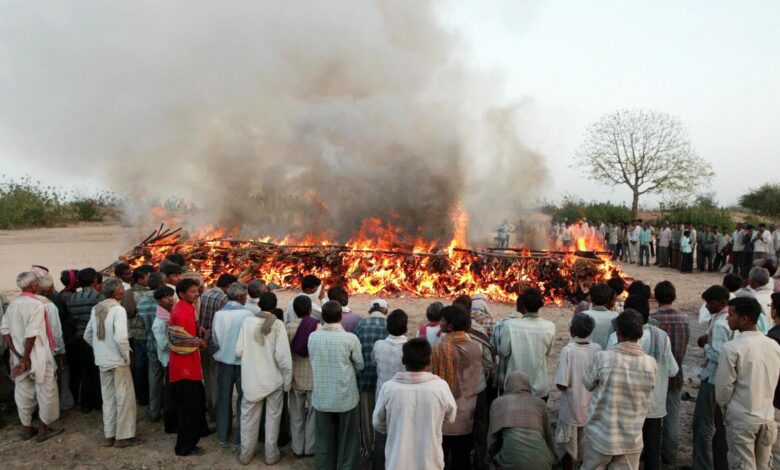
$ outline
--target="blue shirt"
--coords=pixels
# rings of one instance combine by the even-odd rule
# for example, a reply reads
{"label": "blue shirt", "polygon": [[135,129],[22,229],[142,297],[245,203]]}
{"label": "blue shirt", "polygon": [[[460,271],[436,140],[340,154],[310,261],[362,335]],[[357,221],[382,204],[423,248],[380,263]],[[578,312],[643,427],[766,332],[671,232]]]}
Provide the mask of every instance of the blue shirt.
{"label": "blue shirt", "polygon": [[247,310],[243,305],[235,301],[228,301],[226,305],[220,310],[215,313],[211,327],[212,329],[212,341],[219,348],[214,355],[214,359],[224,364],[235,365],[241,365],[241,359],[235,354],[235,348],[244,319],[253,315],[251,311]]}
{"label": "blue shirt", "polygon": [[648,245],[651,243],[652,239],[652,232],[650,228],[646,228],[648,229],[642,229],[640,236],[640,244],[644,245]]}

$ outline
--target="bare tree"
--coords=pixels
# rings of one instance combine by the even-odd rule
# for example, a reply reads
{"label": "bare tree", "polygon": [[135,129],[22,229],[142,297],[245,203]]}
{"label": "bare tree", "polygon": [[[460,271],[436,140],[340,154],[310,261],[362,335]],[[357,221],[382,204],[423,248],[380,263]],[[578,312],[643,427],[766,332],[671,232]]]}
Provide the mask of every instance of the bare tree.
{"label": "bare tree", "polygon": [[611,186],[626,184],[632,191],[632,214],[637,216],[639,196],[650,193],[663,193],[681,196],[689,196],[697,191],[697,186],[710,180],[714,174],[710,163],[698,156],[691,146],[687,132],[679,120],[665,113],[639,110],[625,110],[607,114],[588,128],[584,141],[576,153],[573,168],[581,169],[589,178]]}

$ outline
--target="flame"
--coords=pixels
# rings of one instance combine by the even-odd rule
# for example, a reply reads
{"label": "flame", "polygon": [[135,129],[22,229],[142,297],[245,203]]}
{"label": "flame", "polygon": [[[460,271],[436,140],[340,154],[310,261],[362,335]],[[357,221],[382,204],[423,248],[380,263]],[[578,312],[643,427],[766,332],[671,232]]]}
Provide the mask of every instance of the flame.
{"label": "flame", "polygon": [[[521,288],[536,287],[543,292],[547,301],[560,304],[577,290],[587,291],[591,284],[604,281],[619,271],[606,254],[593,252],[592,259],[586,259],[573,252],[536,252],[517,248],[514,253],[490,255],[483,251],[465,248],[468,216],[460,206],[453,212],[454,236],[448,244],[413,237],[388,222],[376,218],[366,219],[353,238],[343,244],[309,235],[297,240],[289,236],[280,240],[264,237],[253,240],[236,240],[237,230],[212,227],[203,227],[177,243],[158,243],[144,247],[143,255],[129,254],[123,258],[135,267],[145,263],[157,264],[169,253],[178,252],[185,256],[191,269],[197,270],[208,283],[213,283],[221,273],[232,273],[244,282],[259,277],[283,287],[298,287],[302,275],[313,274],[321,278],[326,285],[344,284],[352,294],[393,296],[408,293],[414,296],[440,298],[481,293],[494,301],[513,302]],[[577,238],[576,248],[581,251],[598,244],[598,239],[590,240]]]}

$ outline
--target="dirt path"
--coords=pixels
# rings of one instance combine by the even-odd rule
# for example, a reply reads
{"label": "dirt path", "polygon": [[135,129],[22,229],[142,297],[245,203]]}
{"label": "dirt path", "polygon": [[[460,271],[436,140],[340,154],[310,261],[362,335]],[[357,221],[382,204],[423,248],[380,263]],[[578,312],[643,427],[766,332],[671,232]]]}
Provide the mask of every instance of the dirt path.
{"label": "dirt path", "polygon": [[[138,436],[145,440],[141,446],[123,450],[99,447],[102,440],[102,421],[99,413],[83,414],[79,411],[65,412],[59,424],[67,430],[64,434],[45,444],[18,441],[18,419],[14,416],[5,416],[11,424],[0,430],[0,459],[12,468],[21,466],[71,468],[240,468],[234,454],[217,446],[216,440],[212,435],[201,442],[207,453],[194,459],[174,457],[173,450],[175,436],[164,434],[161,425],[147,421],[145,407],[138,407]],[[14,278],[16,274],[34,264],[46,265],[54,274],[65,268],[91,266],[102,269],[140,238],[138,231],[114,225],[83,225],[75,227],[19,231],[0,231],[0,289],[15,296]],[[624,267],[628,275],[652,285],[666,278],[677,286],[679,308],[686,312],[691,320],[692,338],[683,367],[686,378],[685,392],[695,396],[698,380],[696,376],[703,357],[702,350],[695,345],[695,339],[703,332],[696,322],[701,293],[710,285],[720,283],[721,276],[707,273],[683,275],[675,271],[629,265]],[[553,321],[557,326],[556,344],[547,364],[551,381],[560,350],[569,339],[568,325],[572,310],[568,308],[544,308],[541,316]],[[402,308],[410,315],[410,336],[424,320],[425,307],[435,299],[397,298],[389,300],[391,308]],[[683,401],[680,412],[680,464],[690,464],[691,425],[694,403]],[[274,468],[289,469],[307,469],[313,467],[313,459],[294,460],[287,446],[285,459]],[[351,298],[350,307],[358,313],[365,313],[370,297],[360,295]],[[492,304],[493,313],[498,319],[509,315],[515,307],[508,304]],[[559,394],[553,390],[549,403],[553,418],[557,417]],[[292,296],[291,292],[279,292],[280,305],[285,305]],[[257,456],[252,465],[263,467],[262,459]]]}

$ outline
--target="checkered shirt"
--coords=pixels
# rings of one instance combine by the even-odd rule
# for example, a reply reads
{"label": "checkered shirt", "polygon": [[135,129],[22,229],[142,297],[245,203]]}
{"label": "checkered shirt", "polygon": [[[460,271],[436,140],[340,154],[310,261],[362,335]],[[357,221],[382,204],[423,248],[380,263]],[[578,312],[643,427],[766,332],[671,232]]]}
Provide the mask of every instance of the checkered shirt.
{"label": "checkered shirt", "polygon": [[363,358],[365,367],[358,377],[358,386],[361,391],[375,391],[378,375],[376,365],[372,358],[372,354],[375,342],[385,338],[389,335],[386,325],[386,316],[378,312],[374,312],[368,317],[360,320],[357,325],[355,332],[361,344]]}
{"label": "checkered shirt", "polygon": [[327,324],[309,336],[308,346],[313,376],[312,406],[317,410],[323,412],[340,413],[352,410],[356,407],[359,401],[359,395],[357,386],[356,373],[364,368],[364,364],[359,340],[354,334],[346,332],[340,324]]}
{"label": "checkered shirt", "polygon": [[227,303],[228,299],[226,294],[219,288],[215,287],[204,293],[200,298],[199,325],[210,332],[212,327],[212,324],[215,313],[223,308]]}
{"label": "checkered shirt", "polygon": [[[672,353],[678,365],[682,365],[687,350],[687,346],[690,338],[690,326],[686,315],[671,307],[663,307],[656,311],[651,317],[658,322],[657,326],[666,332],[669,337],[671,343]],[[683,369],[681,366],[677,375],[669,379],[669,388],[680,388],[683,384]]]}

